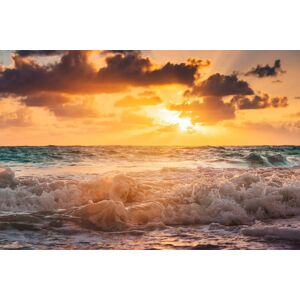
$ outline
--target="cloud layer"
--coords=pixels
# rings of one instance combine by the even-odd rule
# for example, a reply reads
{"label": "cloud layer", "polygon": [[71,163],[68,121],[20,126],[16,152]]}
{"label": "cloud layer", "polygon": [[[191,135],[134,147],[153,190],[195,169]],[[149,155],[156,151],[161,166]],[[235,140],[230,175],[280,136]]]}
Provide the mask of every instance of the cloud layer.
{"label": "cloud layer", "polygon": [[170,62],[159,66],[147,57],[143,57],[141,53],[136,51],[114,52],[105,53],[105,65],[97,68],[93,63],[91,59],[92,51],[71,51],[59,53],[63,54],[61,58],[57,63],[45,65],[38,64],[32,57],[38,55],[53,55],[58,53],[51,50],[46,51],[19,51],[13,56],[14,66],[11,68],[5,68],[0,71],[0,93],[5,94],[23,95],[26,94],[44,92],[54,92],[74,94],[86,94],[111,93],[125,91],[132,87],[158,85],[175,84],[192,85],[201,67],[207,65],[206,61],[191,59],[184,63],[175,64]]}
{"label": "cloud layer", "polygon": [[[206,60],[189,58],[186,62],[174,63],[170,61],[162,64],[158,64],[142,52],[134,50],[82,51],[47,50],[20,50],[12,52],[13,66],[0,66],[0,97],[14,99],[24,107],[32,107],[46,109],[58,118],[75,119],[81,118],[93,122],[98,118],[105,118],[112,115],[118,115],[119,124],[129,126],[153,126],[153,119],[147,117],[145,112],[151,110],[153,106],[160,105],[152,109],[162,108],[180,112],[181,117],[189,117],[193,123],[200,123],[210,125],[226,120],[235,119],[239,110],[261,109],[268,108],[285,108],[288,104],[288,97],[272,97],[267,94],[257,94],[251,85],[245,80],[239,78],[237,73],[228,75],[216,73],[203,80],[200,73],[204,67],[210,66],[210,62]],[[281,68],[281,62],[278,58],[272,66],[267,65],[254,67],[244,75],[261,77],[275,76],[284,72]],[[30,123],[30,114],[26,113],[26,117],[22,118],[21,113],[26,111],[19,110],[16,114],[11,114],[6,118],[2,115],[1,126]],[[164,86],[181,84],[179,92],[174,96],[177,101],[184,90],[184,98],[181,103],[174,104],[168,104],[169,96],[164,90]],[[95,101],[94,95],[106,93],[123,93],[122,98],[116,101],[121,95],[116,95],[111,105],[102,105]],[[104,120],[103,124],[112,127],[112,120]],[[112,114],[100,110],[110,106]],[[106,101],[104,95],[96,99]],[[151,91],[159,93],[160,97]]]}

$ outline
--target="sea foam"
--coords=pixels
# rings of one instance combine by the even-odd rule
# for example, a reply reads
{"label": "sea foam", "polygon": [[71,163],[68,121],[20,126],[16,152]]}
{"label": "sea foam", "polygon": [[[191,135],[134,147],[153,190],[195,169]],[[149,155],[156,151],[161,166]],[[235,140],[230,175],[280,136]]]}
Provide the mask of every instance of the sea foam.
{"label": "sea foam", "polygon": [[178,170],[174,168],[165,172],[155,171],[135,172],[110,176],[98,176],[81,180],[51,177],[15,177],[13,172],[8,169],[1,169],[0,176],[0,213],[21,213],[64,210],[69,211],[77,217],[101,230],[118,230],[124,228],[134,228],[148,224],[181,225],[218,223],[225,225],[235,225],[250,224],[258,220],[282,218],[300,215],[300,169],[285,169],[275,168],[271,169],[227,170],[219,170],[206,168]]}

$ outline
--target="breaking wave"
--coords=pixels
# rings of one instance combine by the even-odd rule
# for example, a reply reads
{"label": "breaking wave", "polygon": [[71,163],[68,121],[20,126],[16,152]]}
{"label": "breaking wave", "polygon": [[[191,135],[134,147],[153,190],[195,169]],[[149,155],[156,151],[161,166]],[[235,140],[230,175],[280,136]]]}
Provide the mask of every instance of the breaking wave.
{"label": "breaking wave", "polygon": [[23,177],[16,177],[13,171],[8,168],[0,168],[0,214],[19,214],[39,212],[45,212],[54,213],[59,212],[72,217],[75,221],[84,226],[91,226],[96,229],[106,231],[121,230],[146,227],[218,223],[224,225],[239,225],[250,224],[258,220],[282,218],[300,215],[300,169],[274,168],[266,169],[262,168],[252,169],[228,169],[220,170],[208,168],[189,169],[179,168],[171,168],[158,171],[145,171],[107,176],[97,176],[80,179],[70,178],[29,176]]}

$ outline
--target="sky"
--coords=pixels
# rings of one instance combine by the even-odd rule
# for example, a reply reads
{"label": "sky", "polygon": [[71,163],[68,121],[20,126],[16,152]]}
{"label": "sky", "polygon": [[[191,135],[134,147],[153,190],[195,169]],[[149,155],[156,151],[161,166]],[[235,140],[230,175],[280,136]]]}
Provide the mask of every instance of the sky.
{"label": "sky", "polygon": [[0,145],[180,145],[184,146],[225,145],[300,145],[300,51],[174,51],[103,50],[99,51],[35,50],[19,50],[17,51],[0,51]]}

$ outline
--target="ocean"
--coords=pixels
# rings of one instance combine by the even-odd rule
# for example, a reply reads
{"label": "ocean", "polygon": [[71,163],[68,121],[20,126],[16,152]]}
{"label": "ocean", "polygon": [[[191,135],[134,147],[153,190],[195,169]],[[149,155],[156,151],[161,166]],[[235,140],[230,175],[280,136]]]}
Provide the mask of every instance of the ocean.
{"label": "ocean", "polygon": [[300,146],[191,147],[105,146],[57,146],[31,147],[0,147],[0,249],[193,249],[197,250],[216,249],[300,249]]}

